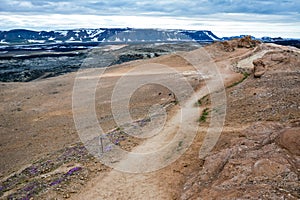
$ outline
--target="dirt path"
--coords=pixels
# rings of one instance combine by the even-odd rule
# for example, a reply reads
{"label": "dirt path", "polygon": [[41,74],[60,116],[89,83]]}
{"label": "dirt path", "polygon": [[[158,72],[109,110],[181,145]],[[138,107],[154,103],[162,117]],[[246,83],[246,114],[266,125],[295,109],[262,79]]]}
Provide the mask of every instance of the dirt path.
{"label": "dirt path", "polygon": [[[193,141],[195,135],[189,133],[197,133],[199,125],[196,119],[200,116],[201,110],[194,105],[196,101],[206,95],[221,89],[226,85],[237,79],[240,75],[233,72],[227,67],[218,67],[212,62],[204,62],[199,59],[200,52],[195,51],[185,55],[185,59],[191,63],[202,72],[209,75],[210,78],[206,81],[207,87],[203,87],[188,98],[181,107],[164,126],[161,132],[147,140],[136,148],[116,165],[116,168],[125,171],[138,172],[136,173],[127,173],[114,169],[106,177],[96,177],[86,185],[85,190],[71,199],[172,199],[172,195],[167,190],[168,186],[168,182],[163,182],[159,175],[159,169],[170,164],[180,156],[190,145]],[[268,51],[266,50],[258,53],[237,63],[241,67],[247,66],[248,67],[252,65],[253,60],[261,57]],[[208,138],[207,144],[202,153],[206,153],[215,145],[219,133],[216,133],[215,138]],[[216,74],[214,70],[218,70],[220,74]],[[150,155],[143,155],[146,151]],[[177,149],[180,145],[180,150]],[[168,148],[163,147],[168,146]]]}
{"label": "dirt path", "polygon": [[[190,133],[197,133],[199,126],[197,120],[202,111],[194,105],[196,101],[206,95],[220,89],[240,76],[232,71],[228,67],[224,68],[219,68],[212,62],[204,62],[197,58],[201,52],[195,51],[185,55],[185,59],[194,65],[201,73],[206,74],[210,77],[206,82],[209,87],[204,87],[193,94],[185,101],[181,107],[164,126],[161,132],[147,140],[136,148],[115,166],[116,168],[125,171],[138,172],[136,173],[127,173],[114,169],[106,177],[97,177],[86,185],[85,190],[72,198],[73,199],[162,199],[171,199],[172,195],[167,190],[168,186],[167,182],[163,183],[159,176],[159,169],[170,164],[178,158],[190,145],[193,141],[195,135]],[[206,151],[210,150],[217,141],[211,138],[207,145],[210,146]],[[249,58],[245,64],[250,62],[263,54]],[[143,155],[146,153],[150,152],[149,155]],[[219,70],[219,74],[214,73]],[[214,71],[210,69],[215,68]],[[147,173],[140,173],[142,172],[149,172]],[[168,146],[168,148],[163,147]]]}

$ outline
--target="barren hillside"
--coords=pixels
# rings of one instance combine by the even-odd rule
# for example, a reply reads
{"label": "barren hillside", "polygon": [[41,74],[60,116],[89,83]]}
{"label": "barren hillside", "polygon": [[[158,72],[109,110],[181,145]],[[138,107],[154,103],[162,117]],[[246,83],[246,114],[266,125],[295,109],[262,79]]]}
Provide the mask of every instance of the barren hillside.
{"label": "barren hillside", "polygon": [[[299,178],[300,90],[300,54],[298,49],[269,44],[262,44],[249,38],[245,39],[214,43],[203,48],[187,52],[180,52],[151,59],[128,62],[110,67],[102,74],[89,69],[60,76],[26,83],[0,83],[0,197],[6,199],[132,199],[299,199]],[[74,82],[82,80],[97,80],[101,78],[95,88],[88,84],[79,88],[80,95],[95,89],[95,112],[98,123],[103,130],[106,140],[127,151],[138,153],[149,151],[157,151],[170,144],[170,149],[161,152],[158,157],[135,158],[129,155],[121,158],[111,146],[102,146],[101,155],[109,155],[111,166],[106,166],[93,156],[82,143],[84,139],[78,132],[78,124],[74,124]],[[214,102],[214,95],[223,90],[222,100],[226,115],[219,140],[211,140],[212,151],[199,159],[199,151],[214,120],[214,115],[223,115]],[[125,114],[121,106],[115,114],[112,105],[124,105],[128,97],[128,111],[132,118],[131,123],[119,123],[115,116]],[[134,135],[141,126],[146,134],[155,127],[162,127],[160,132],[145,138]],[[122,171],[126,166],[137,167],[135,172],[146,171],[148,173],[130,173]],[[129,94],[121,89],[139,86]],[[154,105],[163,108],[166,113],[156,112]],[[84,115],[88,107],[78,111]],[[150,83],[142,84],[146,79]],[[90,142],[99,145],[96,140]],[[154,170],[147,171],[151,166]],[[90,116],[86,115],[87,122]]]}

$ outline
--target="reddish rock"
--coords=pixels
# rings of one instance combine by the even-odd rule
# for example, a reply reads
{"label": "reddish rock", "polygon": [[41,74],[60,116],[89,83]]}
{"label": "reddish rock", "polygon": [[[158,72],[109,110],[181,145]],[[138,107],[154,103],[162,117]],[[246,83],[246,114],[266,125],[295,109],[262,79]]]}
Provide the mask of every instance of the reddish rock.
{"label": "reddish rock", "polygon": [[256,78],[260,78],[266,71],[266,67],[262,59],[258,59],[254,61],[253,60],[254,70],[254,77]]}
{"label": "reddish rock", "polygon": [[245,37],[240,39],[238,43],[238,47],[241,48],[251,48],[255,47],[259,44],[261,43],[261,42],[254,40],[252,40],[251,36],[245,36]]}
{"label": "reddish rock", "polygon": [[278,142],[278,144],[289,151],[289,152],[298,156],[300,156],[300,129],[299,127],[297,128],[292,128],[285,131],[280,135]]}
{"label": "reddish rock", "polygon": [[[295,167],[300,157],[292,152],[299,153],[293,149],[298,147],[293,140],[298,136],[293,135],[298,132],[291,128],[284,132],[284,128],[280,124],[274,123],[255,123],[241,133],[240,137],[233,139],[231,146],[225,149],[212,153],[206,157],[204,165],[201,171],[193,176],[185,185],[183,194],[180,199],[274,199],[300,199],[299,187],[300,188],[298,167]],[[292,146],[292,150],[287,151],[275,142],[279,139],[279,143],[285,147]]]}
{"label": "reddish rock", "polygon": [[256,162],[255,163],[253,167],[253,175],[256,177],[272,177],[277,176],[283,173],[289,172],[289,169],[284,165],[280,163],[273,160],[267,159],[261,159]]}
{"label": "reddish rock", "polygon": [[226,52],[231,52],[235,51],[234,45],[233,44],[228,42],[229,41],[226,41],[221,43],[222,45],[222,49]]}
{"label": "reddish rock", "polygon": [[288,61],[288,56],[281,52],[274,52],[271,56],[271,61],[274,61],[279,63]]}

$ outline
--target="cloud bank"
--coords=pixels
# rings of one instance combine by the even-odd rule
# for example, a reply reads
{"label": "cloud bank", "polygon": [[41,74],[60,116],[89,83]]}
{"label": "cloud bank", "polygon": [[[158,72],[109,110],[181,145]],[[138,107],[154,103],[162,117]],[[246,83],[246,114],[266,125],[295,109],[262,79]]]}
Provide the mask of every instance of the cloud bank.
{"label": "cloud bank", "polygon": [[0,10],[0,29],[4,30],[18,28],[24,28],[40,30],[43,29],[59,29],[78,28],[119,27],[154,28],[204,29],[215,31],[219,35],[251,34],[259,36],[268,35],[275,36],[296,37],[300,38],[300,5],[298,0],[223,0],[162,0],[157,2],[146,0],[141,1],[125,0],[114,0],[106,1],[88,0],[84,1],[80,0],[41,0],[37,1],[33,0],[2,0]]}

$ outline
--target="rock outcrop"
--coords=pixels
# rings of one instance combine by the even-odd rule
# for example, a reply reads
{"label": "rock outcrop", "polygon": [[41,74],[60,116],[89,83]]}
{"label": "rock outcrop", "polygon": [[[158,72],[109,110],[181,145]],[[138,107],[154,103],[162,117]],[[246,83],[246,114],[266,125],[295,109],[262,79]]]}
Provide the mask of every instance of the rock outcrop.
{"label": "rock outcrop", "polygon": [[231,52],[235,51],[236,48],[251,48],[255,47],[259,44],[261,44],[261,42],[257,40],[252,40],[251,36],[246,36],[246,37],[238,39],[234,39],[229,41],[220,42],[219,48],[224,51],[227,52]]}
{"label": "rock outcrop", "polygon": [[231,52],[235,51],[235,44],[234,46],[231,42],[225,41],[221,43],[222,45],[222,49],[226,52]]}
{"label": "rock outcrop", "polygon": [[262,59],[258,59],[253,61],[254,69],[254,76],[255,78],[259,78],[265,73],[266,69],[266,67]]}
{"label": "rock outcrop", "polygon": [[256,123],[245,130],[238,137],[231,141],[231,145],[227,148],[211,154],[206,158],[202,170],[197,174],[193,174],[191,179],[185,185],[185,190],[181,198],[184,199],[274,199],[299,199],[300,195],[299,188],[300,188],[299,177],[300,144],[297,140],[300,136],[300,128],[285,128],[281,125],[276,123],[265,123]]}
{"label": "rock outcrop", "polygon": [[[297,156],[300,156],[300,139],[299,141],[300,135],[300,129],[299,127],[297,128],[292,128],[287,130],[282,133],[278,139],[277,143],[282,147],[289,151],[292,155],[293,154]],[[298,161],[298,165],[297,167],[298,169],[300,168],[300,164]]]}
{"label": "rock outcrop", "polygon": [[252,48],[256,46],[261,43],[260,41],[256,40],[252,40],[251,36],[246,36],[246,37],[239,39],[238,46],[240,48]]}

